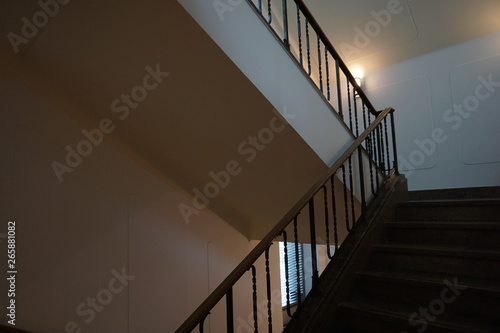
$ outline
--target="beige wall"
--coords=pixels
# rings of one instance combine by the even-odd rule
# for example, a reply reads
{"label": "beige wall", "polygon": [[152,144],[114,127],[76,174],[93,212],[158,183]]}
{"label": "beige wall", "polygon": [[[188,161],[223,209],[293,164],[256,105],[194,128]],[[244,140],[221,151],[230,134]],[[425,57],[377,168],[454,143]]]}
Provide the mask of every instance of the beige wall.
{"label": "beige wall", "polygon": [[[51,163],[65,158],[65,145],[76,146],[81,140],[83,127],[16,82],[0,81],[2,105],[0,127],[1,138],[0,187],[1,199],[0,208],[1,233],[6,233],[6,222],[13,219],[17,221],[17,327],[38,332],[60,332],[80,329],[84,332],[172,332],[201,302],[255,245],[208,210],[203,210],[195,222],[187,225],[178,211],[178,204],[192,200],[115,149],[105,141],[97,147],[60,183],[52,170]],[[249,313],[250,288],[244,290],[237,288],[235,294],[237,317],[247,318]],[[215,332],[221,332],[222,321],[214,310],[214,316],[207,325]],[[102,307],[97,303],[95,311],[88,305],[89,297],[99,299],[106,304]],[[135,276],[121,283],[116,275]],[[1,252],[6,253],[6,242],[1,238]],[[6,279],[1,279],[0,290],[6,290]],[[2,259],[0,266],[2,272],[6,271],[6,262]],[[2,294],[1,307],[5,306],[6,299]],[[6,324],[6,318],[2,316],[1,323]],[[275,325],[280,326],[279,314]],[[250,283],[247,277],[242,283]]]}

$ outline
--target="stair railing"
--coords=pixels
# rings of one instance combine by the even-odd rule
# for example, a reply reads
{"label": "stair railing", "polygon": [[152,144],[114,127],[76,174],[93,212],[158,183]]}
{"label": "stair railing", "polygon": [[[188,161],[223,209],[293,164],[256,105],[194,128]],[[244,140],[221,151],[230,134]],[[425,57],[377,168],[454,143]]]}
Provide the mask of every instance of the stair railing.
{"label": "stair railing", "polygon": [[[175,332],[184,333],[191,332],[198,327],[200,333],[204,331],[204,323],[214,307],[224,298],[226,299],[226,327],[228,333],[234,333],[233,287],[247,272],[252,275],[252,285],[248,287],[253,299],[253,317],[255,332],[258,332],[259,322],[257,310],[257,296],[256,261],[264,256],[265,262],[265,280],[267,295],[267,324],[269,332],[273,332],[272,323],[272,303],[271,282],[269,259],[269,251],[277,237],[284,236],[286,241],[287,228],[293,228],[294,241],[296,248],[299,242],[298,223],[299,218],[308,220],[312,266],[311,280],[313,288],[317,285],[319,277],[317,258],[317,229],[321,224],[326,237],[325,244],[329,250],[331,246],[340,247],[339,231],[342,214],[347,231],[352,230],[356,221],[362,218],[370,201],[376,194],[381,184],[393,173],[398,174],[397,153],[394,123],[394,108],[385,108],[362,134],[358,136],[350,146],[328,171],[310,189],[258,244],[248,255]],[[289,295],[287,295],[287,308],[289,315],[293,315],[290,310]],[[380,168],[377,159],[386,163],[387,168]],[[330,233],[333,225],[333,245],[330,244]],[[288,285],[290,273],[287,266],[286,279]],[[387,117],[390,117],[390,137],[388,130]],[[325,207],[314,209],[319,202]],[[324,221],[318,222],[320,214]],[[284,249],[285,257],[288,244]],[[299,298],[299,307],[301,302],[301,294]],[[370,178],[370,186],[366,185]],[[333,258],[328,251],[328,257]],[[354,177],[359,181],[353,182]]]}
{"label": "stair railing", "polygon": [[[336,50],[307,7],[302,0],[247,0],[262,19],[267,24],[304,71],[308,75],[330,104],[338,113],[344,122],[355,136],[359,136],[361,117],[364,123],[364,130],[371,121],[371,115],[376,117],[378,113]],[[288,10],[294,4],[295,10]]]}

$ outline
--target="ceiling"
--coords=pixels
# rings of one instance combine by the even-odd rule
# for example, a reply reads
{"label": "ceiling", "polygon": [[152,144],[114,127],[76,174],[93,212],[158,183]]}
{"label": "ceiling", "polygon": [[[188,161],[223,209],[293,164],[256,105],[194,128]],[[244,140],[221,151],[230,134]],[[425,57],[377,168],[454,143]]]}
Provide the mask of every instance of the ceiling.
{"label": "ceiling", "polygon": [[500,30],[500,1],[496,0],[305,0],[306,4],[346,63],[352,68],[361,67],[365,72],[393,64],[473,39]]}

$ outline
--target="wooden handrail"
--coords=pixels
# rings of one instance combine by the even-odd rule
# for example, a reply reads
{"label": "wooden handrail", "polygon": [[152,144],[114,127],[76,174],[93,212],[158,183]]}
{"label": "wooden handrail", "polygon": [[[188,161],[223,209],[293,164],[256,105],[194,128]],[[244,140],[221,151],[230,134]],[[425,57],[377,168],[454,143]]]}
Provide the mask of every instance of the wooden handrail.
{"label": "wooden handrail", "polygon": [[348,159],[361,145],[370,134],[381,122],[390,113],[394,112],[394,108],[388,108],[378,113],[377,117],[367,128],[350,146],[333,165],[306,193],[273,228],[245,258],[209,296],[176,331],[176,333],[190,333],[201,321],[205,319],[211,310],[226,294],[234,285],[250,268],[255,262],[291,222],[298,213],[307,205],[310,200],[323,186],[342,166]]}
{"label": "wooden handrail", "polygon": [[0,325],[0,332],[13,333],[34,333],[25,330],[14,328],[16,327],[10,326]]}
{"label": "wooden handrail", "polygon": [[304,0],[294,0],[297,5],[307,19],[309,23],[313,28],[320,38],[325,46],[332,55],[339,63],[339,67],[340,67],[351,84],[356,87],[356,90],[359,96],[368,107],[372,115],[377,116],[381,112],[376,110],[364,92],[358,84],[349,69],[333,46],[328,38],[324,32],[321,28],[316,20],[303,1]]}

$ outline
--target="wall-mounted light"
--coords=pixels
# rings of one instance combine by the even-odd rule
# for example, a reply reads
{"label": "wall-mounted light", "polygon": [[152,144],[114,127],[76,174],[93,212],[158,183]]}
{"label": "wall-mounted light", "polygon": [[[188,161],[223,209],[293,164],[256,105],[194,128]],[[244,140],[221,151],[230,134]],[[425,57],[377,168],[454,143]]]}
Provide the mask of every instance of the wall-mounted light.
{"label": "wall-mounted light", "polygon": [[355,77],[355,80],[359,87],[360,86],[361,88],[361,77]]}
{"label": "wall-mounted light", "polygon": [[[355,65],[350,68],[352,74],[358,86],[361,88],[362,84],[362,80],[364,77],[364,70],[361,66],[357,65]],[[356,90],[354,96],[358,98],[360,97],[357,91]]]}
{"label": "wall-mounted light", "polygon": [[[358,86],[361,88],[362,82],[362,81],[361,77],[355,77],[355,80]],[[354,96],[357,98],[359,98],[360,97],[358,92],[356,89],[355,92]]]}

